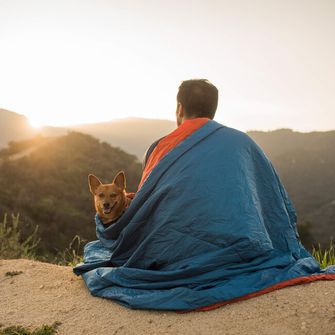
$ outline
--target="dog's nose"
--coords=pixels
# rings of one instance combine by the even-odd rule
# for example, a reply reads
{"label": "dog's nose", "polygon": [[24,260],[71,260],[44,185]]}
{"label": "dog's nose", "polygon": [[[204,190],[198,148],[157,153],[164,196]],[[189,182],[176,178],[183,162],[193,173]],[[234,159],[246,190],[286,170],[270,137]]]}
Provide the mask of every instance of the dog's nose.
{"label": "dog's nose", "polygon": [[108,209],[110,207],[110,203],[103,203],[103,207],[106,209]]}

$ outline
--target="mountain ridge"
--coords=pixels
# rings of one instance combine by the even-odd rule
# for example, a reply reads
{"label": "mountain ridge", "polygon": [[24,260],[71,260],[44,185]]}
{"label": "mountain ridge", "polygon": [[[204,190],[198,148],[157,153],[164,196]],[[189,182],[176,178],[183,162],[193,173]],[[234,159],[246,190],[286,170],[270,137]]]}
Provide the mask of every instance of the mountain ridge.
{"label": "mountain ridge", "polygon": [[[309,227],[310,233],[313,237],[314,241],[310,238],[309,248],[312,242],[320,242],[324,247],[329,243],[329,239],[334,238],[335,230],[335,206],[331,205],[335,198],[335,156],[331,154],[335,145],[335,131],[302,133],[285,128],[272,131],[250,131],[246,133],[262,148],[273,164],[288,192],[298,213],[298,225]],[[128,118],[109,122],[74,127],[75,131],[85,132],[105,143],[118,147],[136,156],[140,160],[148,146],[157,139],[162,137],[175,128],[174,121]],[[66,136],[72,130],[64,128],[60,129],[56,128],[49,134]],[[23,150],[20,144],[16,144],[17,150]],[[15,143],[10,148],[15,151]],[[20,115],[19,120],[24,120]],[[0,132],[0,144],[2,134]]]}

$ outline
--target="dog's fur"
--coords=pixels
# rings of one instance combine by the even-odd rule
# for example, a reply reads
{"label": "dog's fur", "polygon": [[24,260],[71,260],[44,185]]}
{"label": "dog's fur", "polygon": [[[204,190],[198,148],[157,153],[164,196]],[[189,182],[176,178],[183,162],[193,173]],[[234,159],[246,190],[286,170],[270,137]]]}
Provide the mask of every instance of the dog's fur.
{"label": "dog's fur", "polygon": [[125,175],[123,171],[120,171],[115,177],[111,184],[104,184],[95,176],[91,174],[88,177],[89,188],[94,197],[94,202],[95,208],[101,220],[105,224],[110,224],[117,220],[123,213],[130,203],[131,199],[127,197],[126,190],[126,180]]}

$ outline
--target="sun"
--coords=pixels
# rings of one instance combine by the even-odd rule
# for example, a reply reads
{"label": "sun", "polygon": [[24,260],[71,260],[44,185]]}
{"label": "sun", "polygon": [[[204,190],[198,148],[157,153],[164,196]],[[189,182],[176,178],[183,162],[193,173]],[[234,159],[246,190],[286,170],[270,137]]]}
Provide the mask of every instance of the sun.
{"label": "sun", "polygon": [[42,124],[40,122],[30,118],[28,120],[31,127],[36,128],[34,129],[38,129],[42,127]]}

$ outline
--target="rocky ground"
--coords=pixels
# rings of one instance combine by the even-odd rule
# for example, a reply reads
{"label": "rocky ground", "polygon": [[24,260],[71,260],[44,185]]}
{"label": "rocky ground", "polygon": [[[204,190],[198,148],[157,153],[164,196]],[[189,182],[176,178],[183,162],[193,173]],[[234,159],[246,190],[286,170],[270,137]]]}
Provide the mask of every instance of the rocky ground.
{"label": "rocky ground", "polygon": [[[335,335],[335,281],[321,281],[282,289],[256,298],[225,306],[209,312],[195,312],[184,314],[178,314],[174,312],[165,312],[130,310],[111,301],[91,296],[81,278],[75,276],[72,272],[72,268],[27,260],[0,260],[0,324],[4,327],[14,325],[21,325],[33,328],[39,327],[43,324],[52,324],[56,321],[62,322],[58,329],[58,334],[116,334],[120,335],[125,334],[185,334],[270,335],[312,334]],[[6,272],[18,271],[23,273],[12,276],[6,276]]]}

